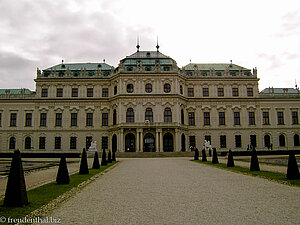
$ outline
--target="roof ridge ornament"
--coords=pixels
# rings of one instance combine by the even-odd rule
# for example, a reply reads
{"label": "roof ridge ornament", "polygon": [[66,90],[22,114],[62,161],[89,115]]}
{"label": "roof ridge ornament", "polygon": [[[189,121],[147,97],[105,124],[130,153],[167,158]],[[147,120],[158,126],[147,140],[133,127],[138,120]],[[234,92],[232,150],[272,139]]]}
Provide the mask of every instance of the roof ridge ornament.
{"label": "roof ridge ornament", "polygon": [[156,47],[158,53],[159,51],[159,47],[160,47],[158,43],[158,35],[157,38],[157,44]]}
{"label": "roof ridge ornament", "polygon": [[140,45],[139,44],[139,36],[137,36],[137,42],[136,49],[137,47],[137,52],[139,52]]}

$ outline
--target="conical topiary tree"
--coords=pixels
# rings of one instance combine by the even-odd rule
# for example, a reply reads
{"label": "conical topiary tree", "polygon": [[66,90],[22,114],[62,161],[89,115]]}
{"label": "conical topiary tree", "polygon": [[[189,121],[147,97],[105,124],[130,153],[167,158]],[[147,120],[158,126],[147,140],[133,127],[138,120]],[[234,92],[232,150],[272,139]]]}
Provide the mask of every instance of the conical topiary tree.
{"label": "conical topiary tree", "polygon": [[110,149],[108,153],[107,163],[112,163],[111,153]]}
{"label": "conical topiary tree", "polygon": [[195,150],[194,156],[194,160],[199,160],[199,152],[197,148]]}
{"label": "conical topiary tree", "polygon": [[116,161],[116,156],[115,151],[112,151],[112,162]]}
{"label": "conical topiary tree", "polygon": [[57,175],[56,180],[57,184],[69,184],[70,180],[68,170],[66,161],[65,156],[62,156],[60,160],[60,162]]}
{"label": "conical topiary tree", "polygon": [[104,148],[103,150],[101,162],[101,166],[106,166],[107,164],[106,156],[106,152]]}
{"label": "conical topiary tree", "polygon": [[89,174],[88,164],[87,160],[87,156],[85,148],[84,147],[82,152],[81,159],[79,174]]}
{"label": "conical topiary tree", "polygon": [[213,152],[212,161],[213,164],[218,164],[219,163],[217,153],[216,148],[213,148]]}
{"label": "conical topiary tree", "polygon": [[229,150],[227,163],[227,167],[234,167],[235,166],[234,163],[233,154],[231,150]]}
{"label": "conical topiary tree", "polygon": [[4,202],[4,206],[9,207],[21,207],[28,204],[28,200],[27,196],[26,187],[23,168],[22,163],[20,152],[19,150],[15,150],[14,153],[8,178],[5,195]]}
{"label": "conical topiary tree", "polygon": [[208,161],[207,160],[205,149],[202,149],[202,161],[204,162]]}
{"label": "conical topiary tree", "polygon": [[93,166],[92,164],[92,169],[100,169],[100,166],[98,153],[97,150],[94,155]]}
{"label": "conical topiary tree", "polygon": [[299,174],[299,170],[295,156],[294,152],[292,151],[290,151],[289,154],[288,164],[287,171],[287,179],[291,180],[295,180],[300,178]]}
{"label": "conical topiary tree", "polygon": [[260,171],[259,163],[258,160],[257,153],[255,149],[256,148],[253,148],[251,157],[250,170],[251,171]]}

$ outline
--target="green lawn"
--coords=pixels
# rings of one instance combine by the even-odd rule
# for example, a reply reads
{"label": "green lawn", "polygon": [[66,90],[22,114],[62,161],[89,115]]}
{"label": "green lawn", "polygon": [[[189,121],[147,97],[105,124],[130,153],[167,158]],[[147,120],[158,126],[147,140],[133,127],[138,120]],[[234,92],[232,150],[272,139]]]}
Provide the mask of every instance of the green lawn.
{"label": "green lawn", "polygon": [[240,173],[247,175],[260,177],[274,181],[284,184],[296,186],[300,187],[300,180],[287,180],[286,175],[281,173],[265,171],[250,171],[250,169],[248,168],[241,167],[237,166],[233,167],[227,167],[227,164],[223,164],[221,163],[217,164],[213,164],[210,162],[202,162],[201,160],[197,160],[193,162],[195,162],[207,165],[216,167],[217,168],[223,169],[235,172]]}
{"label": "green lawn", "polygon": [[56,184],[56,182],[51,183],[38,187],[27,192],[29,204],[23,207],[4,207],[3,204],[4,200],[0,201],[0,217],[10,218],[21,218],[27,215],[33,211],[46,204],[66,192],[76,187],[83,182],[89,179],[99,173],[104,171],[111,166],[118,162],[114,162],[107,165],[108,166],[103,166],[99,169],[90,169],[88,175],[83,175],[75,174],[70,176],[70,184],[60,185]]}

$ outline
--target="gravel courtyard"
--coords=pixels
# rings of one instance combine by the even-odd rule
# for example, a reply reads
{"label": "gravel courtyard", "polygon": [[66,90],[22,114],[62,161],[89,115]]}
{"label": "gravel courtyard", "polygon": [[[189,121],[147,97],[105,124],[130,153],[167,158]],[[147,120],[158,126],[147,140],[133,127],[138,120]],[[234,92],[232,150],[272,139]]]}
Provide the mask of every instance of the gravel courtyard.
{"label": "gravel courtyard", "polygon": [[187,158],[157,158],[155,159],[120,159],[120,163],[114,168],[86,187],[78,194],[65,202],[58,208],[50,213],[47,217],[62,218],[62,224],[300,224],[300,188],[280,184],[263,179],[239,174],[192,162]]}

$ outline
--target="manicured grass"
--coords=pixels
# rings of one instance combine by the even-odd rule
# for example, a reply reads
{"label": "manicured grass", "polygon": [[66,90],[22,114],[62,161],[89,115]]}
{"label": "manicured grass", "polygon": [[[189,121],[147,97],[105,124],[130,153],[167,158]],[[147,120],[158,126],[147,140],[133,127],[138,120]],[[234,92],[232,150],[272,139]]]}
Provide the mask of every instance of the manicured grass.
{"label": "manicured grass", "polygon": [[203,162],[200,160],[196,160],[198,161],[193,161],[199,163],[216,167],[221,169],[225,169],[231,171],[248,175],[260,177],[274,181],[284,184],[296,186],[300,187],[300,180],[287,180],[286,175],[281,173],[265,171],[250,171],[250,169],[248,168],[238,166],[232,167],[227,167],[227,165],[222,163],[217,164],[213,164],[210,162]]}
{"label": "manicured grass", "polygon": [[111,166],[118,162],[108,163],[107,167],[102,165],[100,169],[90,169],[88,175],[83,175],[75,174],[70,176],[70,184],[59,185],[55,182],[44,185],[31,190],[27,192],[29,204],[23,207],[4,207],[3,204],[4,200],[0,201],[0,217],[4,216],[6,218],[10,217],[13,218],[21,218],[27,215],[31,212],[48,203],[62,194],[68,191],[94,176],[99,173],[102,172]]}

